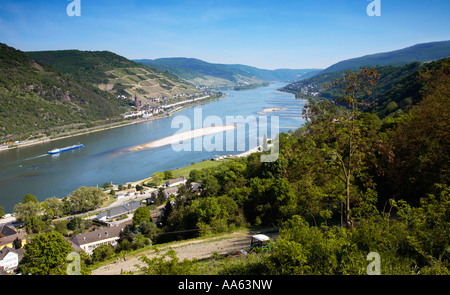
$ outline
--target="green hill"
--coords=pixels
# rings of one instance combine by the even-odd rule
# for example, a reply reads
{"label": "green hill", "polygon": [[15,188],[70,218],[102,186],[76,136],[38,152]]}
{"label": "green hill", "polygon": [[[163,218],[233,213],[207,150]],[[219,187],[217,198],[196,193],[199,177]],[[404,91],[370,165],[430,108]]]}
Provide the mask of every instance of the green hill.
{"label": "green hill", "polygon": [[34,59],[22,52],[4,44],[0,43],[0,138],[7,139],[21,137],[40,131],[49,131],[71,125],[91,123],[101,120],[111,119],[117,117],[126,110],[126,105],[111,94],[100,90],[92,85],[61,72],[56,69]]}
{"label": "green hill", "polygon": [[268,81],[291,81],[300,79],[307,74],[319,71],[310,69],[296,70],[289,69],[267,70],[249,66],[236,64],[223,64],[209,63],[198,59],[190,58],[161,58],[152,60],[148,59],[135,60],[138,62],[163,71],[168,71],[193,84],[210,86],[227,85],[232,86],[246,84],[259,84]]}
{"label": "green hill", "polygon": [[154,69],[127,59],[114,53],[105,51],[58,50],[60,51],[53,51],[28,52],[26,53],[35,59],[53,66],[60,71],[71,75],[80,80],[96,86],[100,89],[110,92],[116,95],[123,95],[131,99],[137,96],[143,103],[147,103],[152,98],[164,96],[171,97],[175,94],[184,93],[193,93],[197,91],[195,88],[171,73]]}
{"label": "green hill", "polygon": [[[368,106],[365,110],[370,112],[375,113],[380,117],[393,116],[404,112],[420,102],[422,98],[422,94],[426,89],[426,84],[422,77],[424,73],[435,68],[442,68],[444,72],[450,72],[450,57],[428,63],[423,63],[415,62],[401,66],[388,66],[376,67],[380,77],[376,86],[371,88],[372,94],[368,96],[362,93],[361,98]],[[311,78],[289,84],[280,90],[295,94],[296,97],[310,100],[327,99],[338,99],[342,98],[342,94],[337,87],[323,87],[327,84],[330,85],[333,80],[343,77],[346,71],[329,72],[321,73]]]}
{"label": "green hill", "polygon": [[438,42],[434,42],[418,44],[413,46],[398,50],[387,52],[368,55],[339,62],[322,71],[323,73],[354,69],[358,69],[363,66],[370,67],[389,65],[402,65],[413,62],[423,62],[436,60],[448,57],[450,57],[450,41],[442,41]]}

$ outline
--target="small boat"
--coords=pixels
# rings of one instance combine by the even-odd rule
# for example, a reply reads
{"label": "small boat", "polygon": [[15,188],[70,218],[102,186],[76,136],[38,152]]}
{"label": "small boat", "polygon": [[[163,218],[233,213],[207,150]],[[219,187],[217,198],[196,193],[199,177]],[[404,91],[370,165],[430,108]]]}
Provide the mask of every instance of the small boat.
{"label": "small boat", "polygon": [[75,149],[80,148],[84,146],[83,144],[77,144],[79,145],[75,145],[62,148],[57,148],[53,149],[50,151],[48,151],[48,154],[56,154],[66,151]]}

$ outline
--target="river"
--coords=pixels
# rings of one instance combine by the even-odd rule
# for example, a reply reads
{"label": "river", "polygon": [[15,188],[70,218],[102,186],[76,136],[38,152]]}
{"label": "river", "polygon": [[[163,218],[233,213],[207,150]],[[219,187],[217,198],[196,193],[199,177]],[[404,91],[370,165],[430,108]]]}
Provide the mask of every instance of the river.
{"label": "river", "polygon": [[[301,116],[305,101],[295,99],[294,95],[277,91],[285,84],[275,83],[265,87],[242,91],[224,91],[228,95],[220,100],[207,103],[199,106],[186,108],[169,117],[73,137],[0,152],[0,206],[4,207],[6,213],[11,213],[15,205],[23,200],[24,195],[28,193],[36,196],[39,202],[51,197],[63,198],[81,186],[101,186],[106,182],[121,184],[147,178],[155,172],[161,172],[187,166],[191,163],[213,158],[217,155],[226,155],[243,153],[237,147],[238,142],[234,142],[234,148],[230,148],[225,133],[223,135],[223,151],[193,148],[189,151],[175,151],[172,145],[132,152],[129,148],[169,136],[180,131],[181,125],[172,127],[173,119],[182,117],[191,120],[193,129],[200,110],[203,120],[215,115],[226,123],[227,117],[259,118],[269,117],[268,138],[272,137],[270,123],[270,116],[279,116],[279,132],[286,132],[290,129],[294,130],[305,122]],[[56,155],[46,154],[49,150],[73,145],[78,143],[84,144],[83,148],[69,151]],[[256,136],[257,131],[247,126],[246,133],[246,141],[249,137]],[[281,108],[276,111],[263,114],[259,112],[271,108]],[[248,140],[246,151],[250,145]]]}

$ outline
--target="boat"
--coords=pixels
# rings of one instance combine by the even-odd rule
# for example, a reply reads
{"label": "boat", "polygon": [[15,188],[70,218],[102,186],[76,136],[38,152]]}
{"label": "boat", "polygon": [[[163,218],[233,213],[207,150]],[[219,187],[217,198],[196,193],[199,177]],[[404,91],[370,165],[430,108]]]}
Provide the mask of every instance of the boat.
{"label": "boat", "polygon": [[56,148],[49,151],[48,150],[48,154],[57,154],[62,152],[71,150],[83,147],[85,145],[81,144],[77,144],[77,145],[70,146],[62,148]]}

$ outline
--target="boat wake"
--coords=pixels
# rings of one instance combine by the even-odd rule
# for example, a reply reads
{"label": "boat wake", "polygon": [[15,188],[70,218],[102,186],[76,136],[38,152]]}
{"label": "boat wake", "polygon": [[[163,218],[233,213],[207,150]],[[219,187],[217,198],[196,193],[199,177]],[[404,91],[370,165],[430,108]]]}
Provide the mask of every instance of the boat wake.
{"label": "boat wake", "polygon": [[43,157],[48,156],[48,154],[44,154],[40,155],[24,159],[23,161],[27,161]]}

